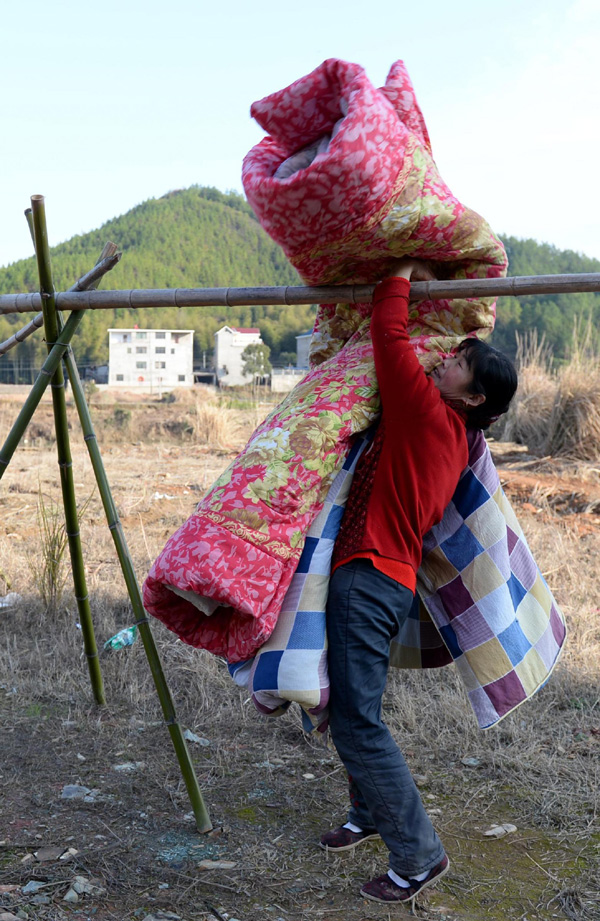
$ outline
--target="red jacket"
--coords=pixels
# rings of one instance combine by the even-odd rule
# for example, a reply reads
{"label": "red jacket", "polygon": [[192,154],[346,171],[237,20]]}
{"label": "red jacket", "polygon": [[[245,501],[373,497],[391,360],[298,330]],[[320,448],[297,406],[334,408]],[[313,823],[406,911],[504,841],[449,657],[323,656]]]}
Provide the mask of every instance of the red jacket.
{"label": "red jacket", "polygon": [[423,536],[440,520],[455,490],[461,473],[467,463],[468,451],[464,421],[458,413],[444,402],[433,382],[427,377],[415,353],[407,333],[409,282],[402,278],[391,278],[377,285],[371,327],[376,371],[382,400],[382,418],[373,442],[359,460],[333,556],[333,568],[357,556],[370,558],[376,567],[414,591],[417,571],[421,561]]}

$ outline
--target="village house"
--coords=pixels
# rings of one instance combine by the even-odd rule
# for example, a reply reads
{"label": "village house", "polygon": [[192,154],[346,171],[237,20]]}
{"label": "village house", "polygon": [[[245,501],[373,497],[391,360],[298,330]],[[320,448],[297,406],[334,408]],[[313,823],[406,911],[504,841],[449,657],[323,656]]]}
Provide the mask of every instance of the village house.
{"label": "village house", "polygon": [[109,367],[108,386],[135,388],[152,392],[170,390],[180,387],[193,386],[193,330],[140,329],[136,327],[130,329],[109,329]]}
{"label": "village house", "polygon": [[297,357],[296,362],[296,368],[308,370],[309,366],[309,352],[312,339],[312,330],[309,331],[296,336],[296,353]]}
{"label": "village house", "polygon": [[253,344],[264,344],[258,328],[240,328],[224,326],[214,334],[215,340],[214,363],[217,383],[220,387],[243,386],[253,383],[250,375],[243,376],[243,363],[242,355],[247,346]]}

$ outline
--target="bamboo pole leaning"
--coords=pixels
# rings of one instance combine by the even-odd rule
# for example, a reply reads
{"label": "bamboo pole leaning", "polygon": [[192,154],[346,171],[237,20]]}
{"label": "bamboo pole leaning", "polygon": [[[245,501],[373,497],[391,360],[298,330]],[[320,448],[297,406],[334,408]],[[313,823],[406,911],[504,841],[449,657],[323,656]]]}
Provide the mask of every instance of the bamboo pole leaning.
{"label": "bamboo pole leaning", "polygon": [[[51,379],[53,407],[58,460],[65,517],[65,528],[68,542],[76,600],[91,684],[95,700],[100,706],[106,702],[95,637],[82,550],[72,464],[66,407],[64,375],[60,361]],[[38,267],[44,327],[47,346],[49,353],[59,338],[59,326],[55,298],[46,225],[44,196],[34,195],[31,199],[36,259]]]}
{"label": "bamboo pole leaning", "polygon": [[[327,286],[277,286],[273,287],[140,289],[80,292],[64,292],[56,294],[57,309],[82,310],[128,308],[194,307],[220,306],[287,305],[330,303],[363,303],[372,301],[375,285],[331,285]],[[521,296],[541,294],[600,292],[600,272],[566,275],[519,276],[491,279],[440,280],[414,283],[411,287],[411,301],[478,297]],[[40,294],[0,294],[0,314],[37,312],[41,306]]]}
{"label": "bamboo pole leaning", "polygon": [[[72,292],[87,290],[93,288],[105,274],[113,268],[121,259],[122,253],[118,253],[115,243],[108,243],[105,247],[100,258],[93,268],[83,275],[68,290]],[[21,343],[43,325],[43,312],[39,312],[36,317],[10,337],[0,344],[0,356],[5,354],[17,345]]]}
{"label": "bamboo pole leaning", "polygon": [[0,480],[4,474],[46,389],[59,365],[74,334],[84,316],[82,311],[81,313],[72,313],[48,355],[28,396],[0,451]]}
{"label": "bamboo pole leaning", "polygon": [[[57,341],[50,351],[24,404],[0,451],[0,480],[3,475],[53,375],[59,365],[69,346],[71,339],[84,317],[84,312],[74,312],[61,330]],[[99,279],[119,261],[121,254],[116,252],[117,247],[112,243],[107,243],[98,262],[90,272],[80,278],[76,284],[82,286],[87,283],[98,283]],[[31,227],[33,237],[33,223]]]}
{"label": "bamboo pole leaning", "polygon": [[198,831],[202,833],[210,831],[213,827],[203,798],[169,688],[147,616],[123,529],[105,470],[91,417],[71,347],[69,346],[64,358],[73,396],[110,531],[115,547],[135,617],[134,623],[139,631],[169,734],[172,741],[193,811]]}
{"label": "bamboo pole leaning", "polygon": [[[199,832],[209,832],[212,827],[185,740],[150,627],[120,521],[105,472],[91,417],[70,345],[71,338],[84,316],[84,312],[72,313],[64,328],[58,315],[57,324],[59,328],[58,339],[51,351],[0,453],[0,479],[5,471],[46,388],[63,358],[72,388],[73,395],[104,508],[136,619],[135,623],[139,630],[166,723],[186,787]],[[121,255],[114,244],[107,243],[96,266],[78,280],[71,290],[94,284],[117,263]]]}
{"label": "bamboo pole leaning", "polygon": [[122,526],[106,474],[91,417],[72,352],[69,348],[65,357],[65,363],[72,391],[108,524],[115,547],[135,617],[134,623],[139,630],[166,724],[173,743],[199,832],[209,832],[213,827],[207,811],[184,737],[181,725],[178,721],[174,704],[146,613]]}

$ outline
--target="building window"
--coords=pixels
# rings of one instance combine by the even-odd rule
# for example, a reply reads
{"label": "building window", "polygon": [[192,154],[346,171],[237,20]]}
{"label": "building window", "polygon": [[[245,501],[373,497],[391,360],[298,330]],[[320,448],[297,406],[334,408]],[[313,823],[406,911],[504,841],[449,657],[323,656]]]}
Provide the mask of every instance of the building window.
{"label": "building window", "polygon": [[145,331],[137,331],[135,335],[137,340],[138,339],[146,339],[147,337],[147,332]]}
{"label": "building window", "polygon": [[178,382],[183,382],[186,380],[186,376],[185,374],[183,375],[178,375]]}
{"label": "building window", "polygon": [[127,350],[127,354],[131,354],[132,352],[132,347],[128,347]]}
{"label": "building window", "polygon": [[146,369],[147,367],[147,362],[145,361],[137,361],[136,364],[136,368],[141,369]]}
{"label": "building window", "polygon": [[163,347],[156,347],[155,349],[155,353],[158,354],[164,354],[166,353],[166,349],[163,345]]}
{"label": "building window", "polygon": [[171,348],[171,354],[175,354],[175,349],[173,348]]}
{"label": "building window", "polygon": [[136,354],[146,354],[147,352],[147,347],[145,346],[136,346]]}
{"label": "building window", "polygon": [[124,379],[124,375],[122,374],[117,374],[116,376],[116,380],[117,382],[121,381],[121,383]]}
{"label": "building window", "polygon": [[156,361],[155,364],[155,368],[158,369],[165,369],[166,367],[166,362],[164,361]]}
{"label": "building window", "polygon": [[155,334],[155,338],[158,339],[165,339],[166,337],[166,332],[162,331],[157,331]]}
{"label": "building window", "polygon": [[131,337],[129,333],[124,333],[120,339],[120,341],[124,342],[128,342],[131,341]]}

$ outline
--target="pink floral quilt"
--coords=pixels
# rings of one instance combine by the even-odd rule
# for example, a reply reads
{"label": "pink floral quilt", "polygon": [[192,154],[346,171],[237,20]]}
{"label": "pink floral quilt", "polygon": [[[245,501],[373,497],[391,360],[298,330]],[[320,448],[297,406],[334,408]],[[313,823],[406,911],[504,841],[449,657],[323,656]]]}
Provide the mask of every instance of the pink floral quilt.
{"label": "pink floral quilt", "polygon": [[[262,224],[309,284],[377,281],[395,259],[406,254],[436,260],[446,277],[497,277],[507,272],[504,248],[481,217],[458,202],[441,179],[432,158],[426,127],[402,61],[393,65],[384,89],[374,89],[360,66],[330,59],[305,78],[253,105],[252,114],[270,134],[245,157],[243,175],[247,196]],[[236,662],[252,657],[270,636],[303,548],[305,533],[320,509],[356,433],[368,428],[380,411],[369,331],[371,304],[320,306],[311,347],[311,371],[254,433],[244,450],[214,484],[195,512],[167,542],[144,583],[144,606],[185,641]],[[467,335],[486,335],[494,325],[494,302],[486,299],[413,303],[409,329],[426,369]],[[276,169],[294,153],[325,135],[326,150],[284,180],[274,176]]]}

